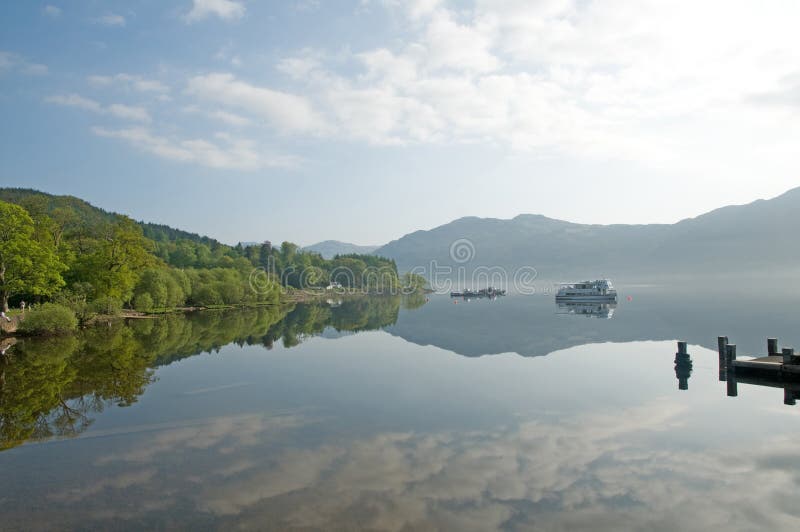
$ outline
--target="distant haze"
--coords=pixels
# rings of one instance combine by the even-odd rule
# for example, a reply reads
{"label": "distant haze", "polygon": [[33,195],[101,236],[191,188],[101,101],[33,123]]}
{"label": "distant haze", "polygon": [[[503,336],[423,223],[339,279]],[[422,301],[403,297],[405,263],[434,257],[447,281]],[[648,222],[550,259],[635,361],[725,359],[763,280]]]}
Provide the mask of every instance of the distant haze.
{"label": "distant haze", "polygon": [[376,250],[379,246],[370,246],[358,245],[332,240],[328,240],[309,246],[304,247],[303,250],[310,251],[318,253],[328,260],[336,255],[357,253],[355,254],[369,254]]}

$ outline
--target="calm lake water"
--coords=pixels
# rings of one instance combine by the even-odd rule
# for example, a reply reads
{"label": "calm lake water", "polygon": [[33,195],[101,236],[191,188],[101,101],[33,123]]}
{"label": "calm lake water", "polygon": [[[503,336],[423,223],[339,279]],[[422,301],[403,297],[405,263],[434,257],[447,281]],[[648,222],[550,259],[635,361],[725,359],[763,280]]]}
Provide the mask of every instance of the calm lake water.
{"label": "calm lake water", "polygon": [[[733,294],[723,290],[623,286],[617,308],[557,307],[551,296],[520,296],[456,303],[444,295],[408,302],[378,297],[332,305],[302,305],[285,314],[274,309],[205,313],[97,327],[75,337],[20,341],[8,348],[1,364],[0,417],[0,530],[91,529],[271,529],[489,530],[568,529],[727,530],[800,529],[800,406],[785,405],[783,388],[738,384],[738,397],[728,397],[719,376],[715,337],[726,333],[742,355],[766,351],[766,336],[779,336],[780,344],[800,347],[800,307],[794,295],[761,289]],[[688,340],[692,366],[675,367],[675,340]]]}

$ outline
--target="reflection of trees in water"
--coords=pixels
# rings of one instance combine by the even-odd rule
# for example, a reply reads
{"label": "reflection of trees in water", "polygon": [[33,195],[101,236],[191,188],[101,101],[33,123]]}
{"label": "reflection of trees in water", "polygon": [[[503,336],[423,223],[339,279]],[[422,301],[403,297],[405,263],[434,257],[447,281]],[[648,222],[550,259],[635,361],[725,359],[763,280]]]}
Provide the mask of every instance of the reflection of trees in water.
{"label": "reflection of trees in water", "polygon": [[306,338],[318,335],[327,327],[332,327],[339,331],[357,332],[375,330],[393,324],[397,321],[400,305],[400,297],[371,297],[346,300],[339,306],[335,307],[307,304],[299,305],[287,314],[285,318],[274,325],[262,339],[262,343],[269,348],[280,338],[285,347],[294,347]]}
{"label": "reflection of trees in water", "polygon": [[408,310],[414,310],[422,306],[429,301],[426,293],[416,292],[409,295],[404,296],[401,300],[402,308]]}
{"label": "reflection of trees in water", "polygon": [[332,309],[332,317],[330,325],[338,330],[355,332],[373,330],[396,323],[400,306],[400,297],[376,297],[374,298],[361,298],[345,302],[339,307]]}
{"label": "reflection of trees in water", "polygon": [[15,446],[31,438],[37,439],[52,436],[60,430],[69,433],[73,428],[84,426],[81,414],[68,405],[67,384],[74,380],[77,367],[68,363],[78,345],[77,338],[68,337],[43,340],[37,343],[45,350],[33,356],[26,352],[27,342],[18,342],[11,355],[13,359],[5,361],[5,385],[0,396],[0,450]]}
{"label": "reflection of trees in water", "polygon": [[7,349],[0,362],[0,450],[14,447],[30,440],[75,436],[86,430],[93,421],[91,415],[102,411],[109,405],[124,407],[135,403],[154,378],[154,368],[204,352],[216,352],[226,344],[259,345],[269,349],[280,339],[287,349],[333,325],[337,330],[360,331],[377,329],[396,322],[401,300],[395,297],[373,297],[345,301],[340,307],[332,308],[323,305],[305,304],[288,307],[262,307],[238,311],[208,311],[185,315],[172,315],[156,319],[144,319],[87,329],[73,336],[23,339]]}

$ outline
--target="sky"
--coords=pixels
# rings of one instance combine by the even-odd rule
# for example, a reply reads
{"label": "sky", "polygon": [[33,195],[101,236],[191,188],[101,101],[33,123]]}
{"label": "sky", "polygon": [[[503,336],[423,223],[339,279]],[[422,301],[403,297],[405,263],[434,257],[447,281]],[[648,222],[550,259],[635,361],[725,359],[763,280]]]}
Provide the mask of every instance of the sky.
{"label": "sky", "polygon": [[212,236],[225,242],[289,240],[304,245],[327,239],[379,245],[416,230],[432,228],[463,216],[510,218],[523,212],[585,223],[671,223],[725,205],[772,197],[800,184],[800,42],[797,37],[800,1],[632,0],[352,0],[192,0],[58,1],[6,0],[0,5],[0,184],[80,197],[102,208]]}

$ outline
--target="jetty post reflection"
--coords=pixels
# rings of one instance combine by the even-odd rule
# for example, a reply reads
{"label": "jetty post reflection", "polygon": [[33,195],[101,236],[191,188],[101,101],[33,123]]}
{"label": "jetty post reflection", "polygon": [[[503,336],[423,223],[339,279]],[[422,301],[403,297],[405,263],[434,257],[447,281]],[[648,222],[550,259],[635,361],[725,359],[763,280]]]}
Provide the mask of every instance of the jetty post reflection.
{"label": "jetty post reflection", "polygon": [[725,359],[726,363],[727,389],[727,395],[730,397],[734,397],[738,396],[738,391],[736,375],[736,369],[734,365],[736,358],[736,344],[727,344],[725,351],[726,355]]}
{"label": "jetty post reflection", "polygon": [[690,356],[687,351],[687,343],[684,341],[678,341],[678,349],[674,359],[675,367],[675,374],[679,384],[678,386],[679,390],[688,390],[688,379],[690,378],[692,371],[692,361]]}

